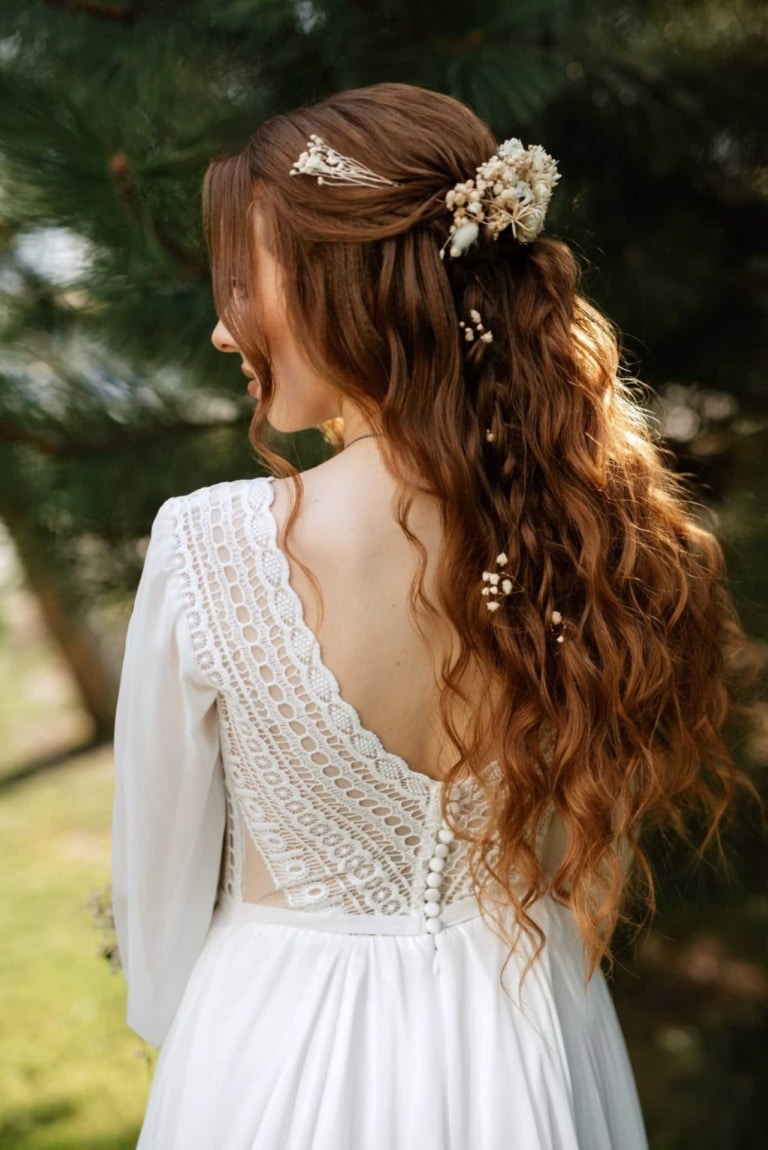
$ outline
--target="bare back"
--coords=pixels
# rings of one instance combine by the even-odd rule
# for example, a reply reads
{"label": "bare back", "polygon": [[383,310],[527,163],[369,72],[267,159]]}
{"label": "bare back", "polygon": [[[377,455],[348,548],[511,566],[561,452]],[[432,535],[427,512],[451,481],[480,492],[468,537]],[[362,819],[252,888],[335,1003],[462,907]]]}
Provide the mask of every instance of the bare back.
{"label": "bare back", "polygon": [[[278,527],[280,542],[290,566],[290,582],[303,604],[305,621],[319,639],[324,663],[337,677],[342,697],[357,710],[364,727],[375,732],[387,750],[402,757],[414,770],[440,780],[457,754],[443,730],[438,707],[440,662],[452,649],[453,631],[445,618],[434,620],[421,616],[427,643],[412,622],[408,601],[410,586],[418,567],[418,553],[403,534],[394,514],[396,486],[381,461],[370,456],[349,461],[338,458],[303,473],[304,499],[289,540],[292,551],[311,569],[321,587],[325,609],[322,624],[315,589],[298,566],[284,550],[283,534],[293,498],[291,480],[276,480],[272,509]],[[438,507],[418,494],[410,514],[409,527],[425,546],[428,557],[424,589],[436,604],[435,577],[441,539]],[[453,713],[460,733],[467,731],[467,711]],[[465,681],[471,712],[480,697]],[[485,762],[494,757],[488,747]]]}

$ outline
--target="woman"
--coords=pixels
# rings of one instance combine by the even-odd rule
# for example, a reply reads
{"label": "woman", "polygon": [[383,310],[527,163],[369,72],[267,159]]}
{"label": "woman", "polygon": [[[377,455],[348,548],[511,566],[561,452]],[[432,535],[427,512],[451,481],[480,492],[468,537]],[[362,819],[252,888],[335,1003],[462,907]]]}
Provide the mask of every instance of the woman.
{"label": "woman", "polygon": [[[113,900],[132,1028],[161,1048],[139,1144],[140,1150],[364,1150],[639,1150],[647,1145],[633,1074],[602,968],[634,878],[646,879],[645,905],[653,910],[653,881],[638,837],[642,821],[676,826],[696,802],[714,835],[741,778],[721,736],[734,707],[725,653],[746,641],[724,585],[722,554],[663,460],[621,370],[611,325],[577,292],[577,263],[566,244],[540,233],[558,172],[542,147],[495,141],[486,125],[458,100],[407,85],[383,84],[337,95],[264,124],[241,151],[214,159],[204,178],[204,213],[218,319],[212,338],[218,350],[238,356],[258,406],[250,434],[271,475],[204,488],[164,503],[155,521],[127,641],[116,729]],[[260,437],[265,418],[284,433],[322,425],[341,451],[300,477]]]}

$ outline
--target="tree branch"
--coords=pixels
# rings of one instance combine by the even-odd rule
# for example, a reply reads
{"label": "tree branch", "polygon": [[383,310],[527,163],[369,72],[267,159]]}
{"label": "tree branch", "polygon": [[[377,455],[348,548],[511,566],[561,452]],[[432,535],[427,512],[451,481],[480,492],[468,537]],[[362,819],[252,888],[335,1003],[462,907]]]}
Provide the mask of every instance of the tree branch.
{"label": "tree branch", "polygon": [[127,210],[138,222],[141,226],[150,229],[159,246],[175,261],[186,277],[198,280],[204,278],[207,270],[143,209],[138,187],[132,173],[128,156],[123,150],[113,155],[109,162],[109,172],[112,179],[118,196],[125,205]]}

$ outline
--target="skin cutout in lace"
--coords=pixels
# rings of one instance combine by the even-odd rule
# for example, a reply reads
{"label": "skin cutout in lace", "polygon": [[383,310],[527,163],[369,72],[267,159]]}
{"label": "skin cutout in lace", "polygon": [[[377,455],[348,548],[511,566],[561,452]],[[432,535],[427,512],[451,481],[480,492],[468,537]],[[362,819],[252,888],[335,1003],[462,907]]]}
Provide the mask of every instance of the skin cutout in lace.
{"label": "skin cutout in lace", "polygon": [[[413,770],[403,758],[386,750],[377,735],[364,727],[355,708],[342,698],[336,677],[322,661],[318,639],[305,623],[301,601],[289,582],[289,563],[277,543],[277,525],[269,507],[274,493],[271,477],[217,484],[176,500],[175,550],[199,666],[216,688],[227,793],[227,825],[223,870],[225,891],[233,898],[330,913],[406,914],[421,909],[428,884],[429,864],[441,822],[440,797],[442,781]],[[442,894],[445,904],[473,894],[467,859],[469,844],[454,839],[445,862]],[[466,779],[454,793],[464,801],[462,820],[473,831],[488,813],[479,785]]]}
{"label": "skin cutout in lace", "polygon": [[[178,500],[175,537],[194,645],[201,668],[219,691],[219,715],[228,795],[225,888],[234,898],[246,898],[249,885],[263,890],[264,882],[247,884],[244,869],[248,837],[265,864],[273,890],[280,890],[290,908],[332,912],[398,914],[418,909],[423,899],[433,842],[440,823],[439,781],[411,770],[406,761],[385,751],[376,735],[362,727],[356,711],[341,698],[335,678],[319,657],[319,643],[303,622],[300,601],[287,583],[287,560],[276,544],[275,520],[268,512],[272,482],[264,479],[216,485]],[[459,858],[467,844],[455,843],[446,875],[445,895],[455,899],[471,893],[467,871]]]}

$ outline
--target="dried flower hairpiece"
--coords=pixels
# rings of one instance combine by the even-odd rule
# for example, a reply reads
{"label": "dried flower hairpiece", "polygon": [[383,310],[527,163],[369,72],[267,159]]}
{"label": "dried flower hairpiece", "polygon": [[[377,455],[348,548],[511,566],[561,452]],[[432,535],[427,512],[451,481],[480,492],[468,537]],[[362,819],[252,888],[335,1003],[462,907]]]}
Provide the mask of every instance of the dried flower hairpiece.
{"label": "dried flower hairpiece", "polygon": [[307,145],[307,150],[300,155],[290,170],[289,175],[305,174],[316,176],[318,184],[335,183],[368,186],[390,185],[395,186],[396,182],[375,173],[359,162],[341,154],[331,147],[318,134],[312,134]]}
{"label": "dried flower hairpiece", "polygon": [[555,161],[540,145],[523,146],[518,138],[510,138],[502,143],[495,154],[485,163],[477,168],[475,177],[455,185],[446,195],[446,205],[454,217],[447,240],[439,254],[444,259],[444,249],[450,245],[449,254],[452,258],[460,257],[477,239],[481,222],[495,240],[506,227],[511,227],[515,238],[522,243],[532,242],[541,230],[554,186],[560,178]]}

